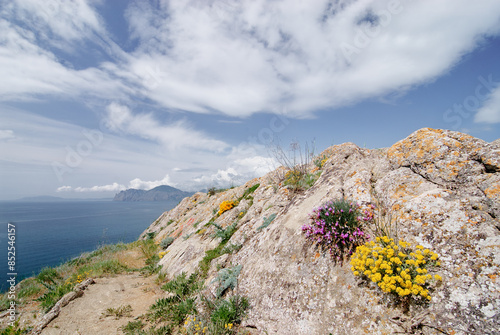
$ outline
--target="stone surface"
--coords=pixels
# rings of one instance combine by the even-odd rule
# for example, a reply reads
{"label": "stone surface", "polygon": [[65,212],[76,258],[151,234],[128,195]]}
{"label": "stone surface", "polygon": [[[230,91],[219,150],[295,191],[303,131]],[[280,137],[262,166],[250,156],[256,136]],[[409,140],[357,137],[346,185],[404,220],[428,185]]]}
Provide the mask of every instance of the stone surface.
{"label": "stone surface", "polygon": [[[321,176],[312,187],[304,192],[295,194],[281,184],[282,171],[278,170],[233,189],[213,195],[198,193],[184,200],[174,209],[161,216],[146,232],[157,232],[157,243],[169,235],[176,239],[160,263],[168,276],[172,277],[184,271],[191,273],[208,250],[217,246],[220,240],[214,237],[215,228],[207,223],[212,219],[220,226],[226,227],[236,221],[239,228],[228,243],[243,245],[239,251],[213,262],[206,285],[213,281],[216,263],[221,267],[239,264],[243,266],[239,277],[238,292],[250,298],[252,308],[243,325],[254,334],[387,334],[405,331],[426,334],[495,334],[500,327],[500,168],[500,141],[489,143],[458,132],[425,128],[417,131],[387,149],[367,150],[350,143],[330,147],[323,153],[330,156],[322,168]],[[404,315],[400,307],[393,306],[381,292],[367,286],[353,276],[348,265],[337,264],[305,240],[300,227],[307,223],[312,210],[326,201],[341,198],[349,198],[361,204],[377,204],[377,218],[391,224],[392,232],[408,242],[420,244],[440,254],[442,283],[433,294],[433,301],[427,306],[411,306],[410,315]],[[222,201],[240,199],[245,191],[257,183],[261,184],[252,195],[253,199],[242,199],[239,204],[219,217],[215,215]],[[278,214],[267,228],[257,230],[271,214]],[[372,232],[377,229],[373,223],[367,229]]]}

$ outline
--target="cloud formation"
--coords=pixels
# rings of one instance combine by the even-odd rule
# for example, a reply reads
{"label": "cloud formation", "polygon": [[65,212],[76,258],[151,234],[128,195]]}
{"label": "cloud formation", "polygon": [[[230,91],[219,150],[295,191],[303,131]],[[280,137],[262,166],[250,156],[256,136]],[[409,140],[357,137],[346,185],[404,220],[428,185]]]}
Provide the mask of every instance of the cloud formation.
{"label": "cloud formation", "polygon": [[172,150],[177,150],[186,148],[207,150],[215,152],[221,152],[229,147],[226,143],[212,138],[204,133],[193,129],[184,121],[178,121],[174,123],[166,125],[162,124],[154,118],[152,114],[138,114],[134,115],[128,107],[117,103],[111,103],[107,108],[107,115],[106,124],[111,130],[139,136],[146,139],[158,142]]}
{"label": "cloud formation", "polygon": [[[273,1],[205,1],[131,2],[124,14],[130,30],[129,39],[136,46],[126,52],[113,41],[104,21],[98,13],[98,3],[89,0],[73,2],[54,0],[43,2],[31,0],[12,2],[2,10],[2,16],[12,20],[1,20],[0,74],[4,79],[0,85],[0,100],[18,100],[43,94],[79,97],[90,95],[95,98],[122,101],[133,99],[149,99],[169,111],[184,111],[198,113],[222,113],[230,116],[241,117],[286,106],[288,116],[309,117],[318,110],[343,106],[363,99],[382,96],[396,91],[403,92],[413,87],[433,80],[448,71],[488,36],[498,35],[500,31],[500,1],[485,0],[479,5],[468,0],[417,1],[401,0],[372,1],[358,0],[298,2],[289,0]],[[101,54],[84,68],[76,69],[70,58],[56,54],[62,50],[69,54],[76,43],[92,46]],[[172,133],[183,126],[172,125]]]}
{"label": "cloud formation", "polygon": [[138,178],[131,180],[127,186],[115,182],[108,185],[104,185],[88,187],[82,187],[62,186],[57,188],[57,192],[68,192],[72,191],[79,192],[117,192],[128,189],[150,190],[158,186],[165,185],[174,186],[170,179],[169,175],[166,175],[163,179],[154,181],[144,181]]}
{"label": "cloud formation", "polygon": [[475,122],[496,123],[500,123],[500,86],[493,90],[493,91],[481,108],[479,108],[475,116]]}
{"label": "cloud formation", "polygon": [[[145,87],[144,94],[158,103],[169,108],[204,113],[216,110],[232,116],[244,117],[259,111],[269,111],[281,105],[287,105],[289,115],[305,118],[318,109],[343,106],[357,100],[384,95],[394,91],[402,91],[434,79],[451,69],[462,57],[480,44],[482,37],[499,32],[500,2],[492,0],[486,1],[479,6],[469,1],[441,1],[437,4],[431,1],[341,1],[334,3],[325,0],[312,2],[282,1],[241,1],[236,3],[171,1],[154,9],[145,5],[129,8],[129,20],[140,45],[125,66],[139,78],[152,84]],[[164,18],[165,12],[169,13],[168,21]],[[145,12],[147,19],[139,20]]]}
{"label": "cloud formation", "polygon": [[13,139],[15,138],[14,131],[12,130],[0,130],[0,140],[8,140]]}

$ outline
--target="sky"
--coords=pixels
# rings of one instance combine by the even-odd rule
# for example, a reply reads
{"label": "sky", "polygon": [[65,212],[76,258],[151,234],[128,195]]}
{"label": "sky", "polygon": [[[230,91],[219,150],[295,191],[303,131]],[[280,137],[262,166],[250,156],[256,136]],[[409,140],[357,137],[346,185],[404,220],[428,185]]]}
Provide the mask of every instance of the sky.
{"label": "sky", "polygon": [[76,198],[107,198],[126,188],[149,189],[163,184],[189,191],[238,185],[280,166],[271,149],[277,145],[291,155],[296,147],[318,154],[329,146],[349,142],[368,148],[388,147],[423,127],[460,131],[490,142],[500,137],[500,0],[375,0],[251,0],[148,0],[135,1],[109,0],[13,0],[0,2],[0,200],[42,195]]}

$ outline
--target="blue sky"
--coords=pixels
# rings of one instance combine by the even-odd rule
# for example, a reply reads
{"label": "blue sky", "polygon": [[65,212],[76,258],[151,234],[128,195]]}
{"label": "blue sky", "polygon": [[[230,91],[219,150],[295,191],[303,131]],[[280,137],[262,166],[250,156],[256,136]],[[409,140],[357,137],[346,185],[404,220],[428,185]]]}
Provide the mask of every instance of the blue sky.
{"label": "blue sky", "polygon": [[39,195],[81,198],[109,197],[126,188],[146,189],[165,184],[192,191],[214,186],[237,185],[277,167],[278,163],[268,150],[270,138],[278,139],[285,151],[291,142],[314,144],[317,153],[331,145],[349,142],[368,148],[388,147],[422,127],[441,128],[465,132],[489,142],[500,137],[500,4],[499,0],[381,1],[356,0],[268,1],[197,0],[187,1],[14,0],[0,6],[0,200]]}

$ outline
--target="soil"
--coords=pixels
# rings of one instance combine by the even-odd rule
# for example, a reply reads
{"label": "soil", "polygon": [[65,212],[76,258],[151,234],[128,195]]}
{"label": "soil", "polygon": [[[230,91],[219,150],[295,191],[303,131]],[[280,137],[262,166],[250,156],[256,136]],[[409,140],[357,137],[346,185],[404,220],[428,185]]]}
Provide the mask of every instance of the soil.
{"label": "soil", "polygon": [[[54,320],[42,331],[42,335],[75,335],[80,334],[85,335],[92,334],[101,335],[123,334],[119,327],[125,326],[129,321],[133,321],[146,313],[151,305],[161,296],[162,292],[155,283],[155,276],[145,277],[137,273],[105,278],[97,278],[95,284],[89,286],[84,292],[83,296],[74,300],[62,309],[58,317]],[[130,316],[117,318],[113,316],[105,316],[106,310],[110,308],[117,309],[129,305],[133,308]]]}

